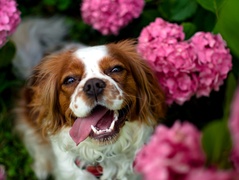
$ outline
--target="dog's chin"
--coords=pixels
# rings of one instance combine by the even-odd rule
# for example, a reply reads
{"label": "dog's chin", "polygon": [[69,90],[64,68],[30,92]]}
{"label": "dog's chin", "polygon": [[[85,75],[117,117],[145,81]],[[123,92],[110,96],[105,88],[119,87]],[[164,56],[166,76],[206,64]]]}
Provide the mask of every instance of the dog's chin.
{"label": "dog's chin", "polygon": [[93,110],[93,113],[98,110],[101,109],[107,109],[107,111],[103,117],[98,121],[96,125],[91,127],[92,130],[91,131],[89,135],[89,136],[93,142],[98,144],[101,145],[106,145],[115,143],[119,137],[121,128],[125,125],[125,121],[127,121],[128,108],[127,107],[123,108],[120,110],[110,110],[105,107],[100,106],[96,106]]}

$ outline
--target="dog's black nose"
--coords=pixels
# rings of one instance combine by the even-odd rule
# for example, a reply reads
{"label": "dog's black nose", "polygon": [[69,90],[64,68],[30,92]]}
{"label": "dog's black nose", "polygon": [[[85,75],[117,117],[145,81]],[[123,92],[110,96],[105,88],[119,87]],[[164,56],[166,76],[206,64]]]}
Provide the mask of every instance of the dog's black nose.
{"label": "dog's black nose", "polygon": [[102,93],[105,87],[106,87],[106,83],[102,80],[97,78],[91,78],[93,79],[89,79],[85,84],[83,88],[83,91],[89,96],[95,97],[95,98]]}

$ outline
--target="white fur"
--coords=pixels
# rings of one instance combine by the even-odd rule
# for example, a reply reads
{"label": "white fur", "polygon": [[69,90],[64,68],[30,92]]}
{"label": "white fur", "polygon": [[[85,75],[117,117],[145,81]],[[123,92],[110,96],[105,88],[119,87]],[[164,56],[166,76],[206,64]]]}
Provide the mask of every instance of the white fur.
{"label": "white fur", "polygon": [[88,47],[83,49],[79,49],[74,53],[75,55],[78,59],[83,61],[86,66],[87,69],[86,70],[87,72],[91,72],[92,69],[94,71],[97,70],[99,71],[99,67],[94,65],[97,65],[100,61],[101,60],[108,55],[108,51],[106,47],[107,46],[101,45],[99,46]]}
{"label": "white fur", "polygon": [[147,140],[152,131],[152,128],[145,125],[141,125],[136,122],[126,122],[125,126],[121,129],[119,139],[115,143],[104,146],[92,143],[92,139],[88,138],[77,146],[76,145],[69,135],[69,128],[65,128],[58,134],[50,138],[53,146],[53,150],[57,159],[55,166],[55,173],[66,179],[70,179],[79,175],[79,170],[80,169],[76,170],[76,165],[73,163],[76,158],[80,158],[81,161],[90,164],[98,163],[102,166],[104,171],[101,179],[119,179],[121,180],[126,179],[130,180],[139,178],[133,171],[133,161],[136,153],[142,146]]}
{"label": "white fur", "polygon": [[[57,157],[55,162],[54,163],[54,168],[53,172],[54,176],[57,180],[83,180],[81,179],[88,180],[94,180],[96,179],[93,175],[88,172],[77,167],[75,163],[75,155],[66,149],[64,149],[60,148],[59,144],[61,140],[62,139],[58,139],[58,143],[53,140],[52,141],[52,146],[56,157]],[[56,139],[60,137],[61,135],[57,136],[55,136]]]}
{"label": "white fur", "polygon": [[[47,176],[51,173],[58,180],[96,180],[95,176],[85,170],[78,167],[75,163],[75,159],[80,159],[80,164],[92,164],[99,163],[103,168],[103,176],[99,179],[104,180],[118,179],[116,180],[133,180],[140,179],[140,176],[134,173],[133,166],[135,155],[147,140],[152,132],[153,128],[136,122],[126,122],[121,131],[119,139],[115,143],[107,145],[99,145],[92,143],[92,139],[88,138],[77,146],[69,135],[70,128],[64,128],[56,135],[50,137],[50,144],[43,144],[38,140],[42,140],[34,131],[31,127],[19,120],[17,125],[17,129],[23,136],[24,143],[26,146],[30,154],[34,159],[33,169],[38,179],[47,179]],[[49,163],[52,169],[49,169]]]}

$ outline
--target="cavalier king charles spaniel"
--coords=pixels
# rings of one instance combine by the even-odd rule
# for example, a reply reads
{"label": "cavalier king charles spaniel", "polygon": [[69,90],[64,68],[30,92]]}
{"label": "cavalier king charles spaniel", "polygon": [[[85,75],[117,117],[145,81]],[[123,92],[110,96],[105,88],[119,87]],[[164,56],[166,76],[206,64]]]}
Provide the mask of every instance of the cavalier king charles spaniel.
{"label": "cavalier king charles spaniel", "polygon": [[70,49],[60,51],[47,56],[34,68],[32,75],[29,79],[27,85],[23,88],[16,112],[16,127],[22,138],[27,149],[34,160],[33,169],[36,175],[40,179],[45,179],[51,174],[55,179],[70,180],[80,179],[78,180],[97,179],[97,177],[91,173],[91,170],[97,171],[100,179],[104,180],[115,179],[119,180],[128,179],[130,180],[139,178],[133,168],[135,156],[137,152],[147,141],[154,128],[157,124],[165,115],[165,105],[164,96],[156,78],[154,73],[144,60],[136,53],[135,42],[131,40],[126,40],[116,43],[90,47]]}

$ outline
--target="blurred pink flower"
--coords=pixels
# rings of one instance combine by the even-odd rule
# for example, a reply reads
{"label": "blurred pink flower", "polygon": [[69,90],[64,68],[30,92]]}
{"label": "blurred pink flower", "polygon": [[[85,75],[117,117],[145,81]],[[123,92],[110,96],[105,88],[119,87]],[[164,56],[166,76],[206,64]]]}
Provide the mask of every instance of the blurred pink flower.
{"label": "blurred pink flower", "polygon": [[235,92],[233,100],[231,107],[231,112],[229,120],[229,128],[231,133],[232,143],[233,144],[232,151],[232,156],[231,158],[234,164],[237,171],[239,172],[239,87],[238,87]]}
{"label": "blurred pink flower", "polygon": [[150,179],[159,180],[173,180],[178,178],[183,177],[192,169],[200,167],[204,164],[205,158],[200,144],[201,136],[200,132],[192,125],[186,122],[185,123],[181,123],[177,120],[171,129],[163,125],[159,125],[156,130],[154,135],[151,138],[148,144],[143,147],[136,156],[135,165],[136,171],[142,174],[146,180],[152,180]]}
{"label": "blurred pink flower", "polygon": [[6,174],[5,169],[3,165],[0,165],[0,180],[5,180],[6,178]]}
{"label": "blurred pink flower", "polygon": [[220,85],[222,85],[223,81],[226,77],[232,66],[231,56],[229,51],[226,47],[226,45],[220,35],[214,35],[210,33],[205,33],[201,32],[197,33],[188,41],[184,41],[184,35],[182,26],[169,23],[158,17],[154,22],[145,27],[138,38],[138,44],[137,49],[144,59],[148,61],[156,73],[160,83],[165,92],[167,102],[169,105],[175,102],[181,105],[195,95],[198,97],[203,96],[209,96],[209,93],[213,90],[219,90]]}
{"label": "blurred pink flower", "polygon": [[0,47],[4,45],[7,40],[7,37],[11,35],[15,30],[17,26],[20,22],[20,13],[16,7],[17,5],[15,0],[0,0]]}
{"label": "blurred pink flower", "polygon": [[81,9],[82,17],[85,23],[86,23],[93,26],[93,28],[99,31],[104,35],[112,34],[117,35],[120,29],[124,27],[129,23],[135,18],[138,18],[142,11],[144,6],[144,0],[90,0],[83,0],[82,3]]}
{"label": "blurred pink flower", "polygon": [[236,180],[237,177],[238,179],[238,174],[232,171],[217,171],[214,169],[207,169],[201,168],[198,168],[191,170],[187,176],[181,180]]}
{"label": "blurred pink flower", "polygon": [[229,49],[226,48],[226,44],[222,38],[221,35],[214,35],[210,33],[201,32],[197,32],[190,40],[190,42],[198,58],[197,63],[197,68],[199,83],[198,89],[196,93],[197,97],[205,96],[209,96],[209,95],[212,89],[213,90],[218,91],[220,86],[223,84],[224,79],[226,79],[228,72],[231,70],[232,66],[232,58],[230,54]]}

